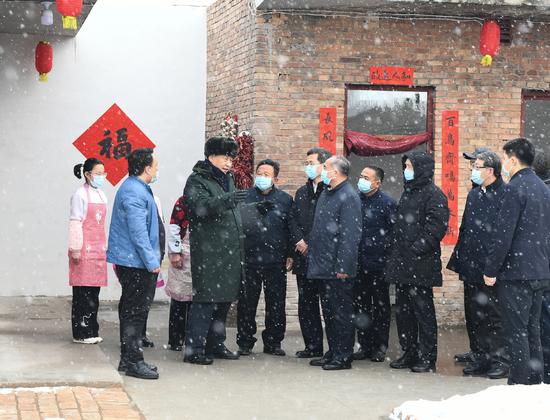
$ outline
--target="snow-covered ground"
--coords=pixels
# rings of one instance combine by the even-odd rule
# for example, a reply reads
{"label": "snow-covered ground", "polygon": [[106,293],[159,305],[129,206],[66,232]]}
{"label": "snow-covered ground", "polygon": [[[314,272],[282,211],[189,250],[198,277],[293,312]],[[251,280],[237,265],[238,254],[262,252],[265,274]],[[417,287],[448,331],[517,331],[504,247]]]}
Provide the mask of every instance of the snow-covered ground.
{"label": "snow-covered ground", "polygon": [[505,385],[488,387],[486,390],[474,394],[464,395],[457,395],[442,401],[428,401],[424,400],[408,401],[395,408],[390,416],[390,420],[475,420],[479,419],[514,420],[526,419],[533,420],[550,420],[550,385],[534,385],[530,386],[522,385],[509,386]]}

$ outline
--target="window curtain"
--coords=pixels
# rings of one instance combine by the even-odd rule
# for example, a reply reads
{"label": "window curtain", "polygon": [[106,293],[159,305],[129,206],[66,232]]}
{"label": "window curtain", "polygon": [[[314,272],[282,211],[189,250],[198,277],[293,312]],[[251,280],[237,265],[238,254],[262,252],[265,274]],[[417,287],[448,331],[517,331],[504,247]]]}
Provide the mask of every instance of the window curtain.
{"label": "window curtain", "polygon": [[404,153],[413,149],[419,145],[427,142],[432,139],[432,134],[427,132],[403,137],[397,140],[385,140],[379,137],[372,135],[349,130],[345,130],[344,137],[344,146],[346,155],[354,153],[359,156],[378,156]]}

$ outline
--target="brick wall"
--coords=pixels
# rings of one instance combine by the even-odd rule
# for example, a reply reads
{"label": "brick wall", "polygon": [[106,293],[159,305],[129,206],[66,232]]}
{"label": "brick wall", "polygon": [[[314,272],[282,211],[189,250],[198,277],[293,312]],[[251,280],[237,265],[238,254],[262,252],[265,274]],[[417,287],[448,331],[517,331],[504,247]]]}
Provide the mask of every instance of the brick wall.
{"label": "brick wall", "polygon": [[[441,110],[456,110],[460,111],[460,151],[469,151],[480,144],[499,150],[503,140],[518,136],[521,128],[521,89],[550,89],[550,25],[516,22],[513,45],[502,47],[491,68],[482,68],[478,48],[480,23],[452,21],[373,19],[346,17],[319,17],[296,15],[273,14],[268,16],[256,16],[253,117],[242,122],[253,134],[256,140],[256,160],[268,157],[282,161],[281,186],[292,194],[303,181],[302,163],[307,149],[317,144],[318,135],[318,108],[323,107],[337,107],[338,118],[339,153],[343,148],[345,84],[368,84],[369,67],[373,65],[411,66],[415,68],[415,85],[435,87],[435,135],[436,183],[441,179]],[[455,275],[444,269],[444,286],[435,290],[439,323],[452,324],[463,322],[462,286]],[[460,160],[459,214],[462,213],[470,182],[467,161]],[[445,266],[452,249],[446,246],[443,251],[443,262]],[[208,105],[217,102],[208,89]]]}

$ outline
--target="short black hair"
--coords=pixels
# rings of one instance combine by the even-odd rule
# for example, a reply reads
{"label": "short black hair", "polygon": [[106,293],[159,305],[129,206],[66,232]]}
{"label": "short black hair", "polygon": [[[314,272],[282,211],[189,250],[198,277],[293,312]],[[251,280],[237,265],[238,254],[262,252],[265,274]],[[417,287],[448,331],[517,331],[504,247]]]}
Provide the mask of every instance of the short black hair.
{"label": "short black hair", "polygon": [[309,156],[315,154],[317,154],[319,163],[323,163],[331,157],[333,156],[330,152],[323,148],[316,147],[314,148],[309,149],[306,155]]}
{"label": "short black hair", "polygon": [[128,157],[128,174],[131,176],[138,176],[142,174],[147,166],[151,166],[153,163],[153,149],[149,148],[142,148],[133,150]]}
{"label": "short black hair", "polygon": [[537,175],[542,179],[547,179],[550,172],[550,160],[549,155],[547,155],[545,151],[541,149],[537,149],[533,163],[533,169]]}
{"label": "short black hair", "polygon": [[92,157],[85,160],[84,164],[78,164],[74,166],[73,171],[74,175],[79,179],[81,179],[84,172],[91,172],[96,165],[103,165],[103,162],[96,158]]}
{"label": "short black hair", "polygon": [[367,165],[368,166],[364,167],[372,170],[375,171],[377,178],[382,182],[383,182],[385,173],[384,174],[384,170],[381,168],[380,167]]}
{"label": "short black hair", "polygon": [[525,138],[517,138],[507,142],[503,147],[504,152],[510,157],[514,156],[523,164],[528,166],[532,166],[534,160],[535,154],[535,149],[533,145],[530,141]]}
{"label": "short black hair", "polygon": [[271,159],[264,159],[258,163],[256,167],[256,172],[260,166],[264,165],[268,165],[273,167],[274,171],[275,177],[278,177],[280,170],[280,165],[278,162]]}

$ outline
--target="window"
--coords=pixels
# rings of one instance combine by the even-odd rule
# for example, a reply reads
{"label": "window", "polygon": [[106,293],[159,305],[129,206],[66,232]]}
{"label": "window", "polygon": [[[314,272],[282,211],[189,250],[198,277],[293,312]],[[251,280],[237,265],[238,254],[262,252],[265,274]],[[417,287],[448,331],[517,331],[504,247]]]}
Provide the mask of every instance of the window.
{"label": "window", "polygon": [[523,90],[522,106],[522,135],[532,141],[536,149],[544,151],[546,156],[550,156],[550,91],[531,91]]}
{"label": "window", "polygon": [[[432,152],[433,148],[433,104],[434,88],[414,88],[348,85],[346,92],[346,116],[345,123],[346,129],[353,132],[364,133],[390,142],[425,133],[430,134],[421,143],[413,147],[409,152],[415,150]],[[351,152],[348,156],[352,165],[352,181],[357,180],[363,168],[367,165],[373,165],[381,167],[385,172],[383,187],[384,191],[398,200],[403,190],[402,164],[401,160],[404,153],[398,153],[370,156],[361,156],[355,152]]]}

